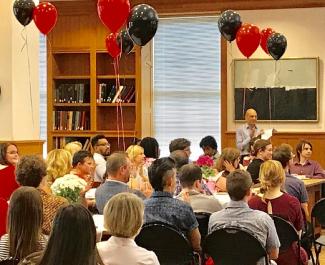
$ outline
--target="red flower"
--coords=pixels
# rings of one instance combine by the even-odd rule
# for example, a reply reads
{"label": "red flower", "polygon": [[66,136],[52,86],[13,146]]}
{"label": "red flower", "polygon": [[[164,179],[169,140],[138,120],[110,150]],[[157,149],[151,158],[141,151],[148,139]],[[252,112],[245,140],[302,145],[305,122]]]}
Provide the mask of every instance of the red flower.
{"label": "red flower", "polygon": [[201,156],[200,156],[196,162],[197,165],[201,167],[205,166],[210,167],[212,167],[214,164],[214,162],[212,158],[208,156],[204,155],[203,155]]}

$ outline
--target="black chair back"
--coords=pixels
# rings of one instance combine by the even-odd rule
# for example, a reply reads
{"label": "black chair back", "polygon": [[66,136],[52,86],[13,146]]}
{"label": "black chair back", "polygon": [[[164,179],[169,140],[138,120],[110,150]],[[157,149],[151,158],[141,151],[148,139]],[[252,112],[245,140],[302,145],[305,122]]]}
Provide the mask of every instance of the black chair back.
{"label": "black chair back", "polygon": [[206,238],[205,242],[203,246],[203,251],[210,256],[211,256],[215,264],[216,265],[239,265],[237,264],[246,265],[256,265],[257,261],[263,257],[264,257],[267,262],[267,254],[265,249],[257,238],[244,228],[234,227],[223,227],[215,229],[211,234],[209,234]]}
{"label": "black chair back", "polygon": [[195,212],[195,215],[197,220],[199,224],[199,231],[201,235],[201,245],[202,245],[208,233],[208,228],[209,220],[211,213],[203,212]]}
{"label": "black chair back", "polygon": [[280,253],[286,251],[294,242],[298,242],[299,244],[299,236],[296,230],[292,224],[279,216],[271,215],[272,218],[274,222],[279,239],[281,244],[280,249]]}
{"label": "black chair back", "polygon": [[320,200],[313,206],[311,214],[311,217],[316,219],[319,223],[320,225],[325,226],[325,198]]}
{"label": "black chair back", "polygon": [[140,246],[147,249],[155,252],[161,265],[186,265],[191,264],[194,259],[194,256],[192,248],[189,242],[185,236],[176,228],[167,224],[161,223],[150,223],[148,224],[144,224],[139,234],[135,239],[136,243]]}
{"label": "black chair back", "polygon": [[19,262],[19,260],[11,257],[9,258],[8,258],[4,260],[0,261],[0,265],[17,265]]}

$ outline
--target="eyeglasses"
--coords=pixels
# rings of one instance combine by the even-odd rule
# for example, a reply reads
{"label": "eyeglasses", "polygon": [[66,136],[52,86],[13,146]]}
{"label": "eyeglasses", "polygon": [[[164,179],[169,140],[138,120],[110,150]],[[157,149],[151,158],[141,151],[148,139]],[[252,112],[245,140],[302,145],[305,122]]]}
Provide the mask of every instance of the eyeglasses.
{"label": "eyeglasses", "polygon": [[110,147],[110,144],[108,143],[104,143],[102,144],[97,144],[97,146],[106,146]]}

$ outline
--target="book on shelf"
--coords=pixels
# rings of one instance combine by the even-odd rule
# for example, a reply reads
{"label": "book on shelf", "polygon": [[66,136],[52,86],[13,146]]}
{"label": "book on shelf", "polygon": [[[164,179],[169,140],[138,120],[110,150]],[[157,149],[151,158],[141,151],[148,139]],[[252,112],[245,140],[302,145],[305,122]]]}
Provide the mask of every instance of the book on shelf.
{"label": "book on shelf", "polygon": [[116,86],[114,85],[113,84],[110,90],[108,96],[107,94],[107,98],[106,102],[111,103],[112,103],[112,101],[116,94]]}
{"label": "book on shelf", "polygon": [[84,87],[89,85],[88,84],[80,83],[61,83],[55,89],[54,95],[55,93],[54,103],[80,103],[89,102],[89,90]]}
{"label": "book on shelf", "polygon": [[56,130],[70,130],[68,131],[75,130],[88,130],[89,128],[89,116],[86,111],[53,111],[53,118],[54,124],[53,129]]}

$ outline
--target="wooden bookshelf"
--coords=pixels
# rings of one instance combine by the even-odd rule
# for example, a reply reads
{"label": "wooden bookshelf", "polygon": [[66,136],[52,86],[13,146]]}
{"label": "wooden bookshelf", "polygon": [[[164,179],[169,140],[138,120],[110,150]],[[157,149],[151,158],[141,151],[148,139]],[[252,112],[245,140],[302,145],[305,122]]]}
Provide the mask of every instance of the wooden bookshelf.
{"label": "wooden bookshelf", "polygon": [[[73,141],[80,141],[83,145],[92,137],[97,134],[104,134],[111,144],[111,150],[123,150],[123,135],[126,147],[137,137],[141,137],[141,72],[141,48],[136,48],[128,55],[122,55],[119,65],[119,88],[116,79],[116,72],[113,64],[113,60],[105,50],[105,37],[109,33],[99,20],[95,1],[74,1],[72,2],[55,2],[56,6],[60,15],[55,28],[48,36],[47,42],[48,54],[48,74],[47,78],[48,86],[48,149],[61,148],[67,143]],[[120,92],[120,97],[115,97],[114,90]]]}

